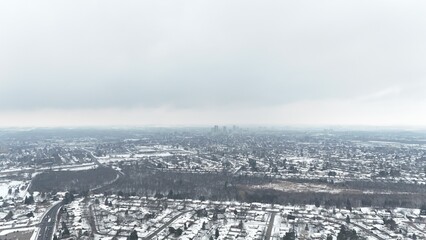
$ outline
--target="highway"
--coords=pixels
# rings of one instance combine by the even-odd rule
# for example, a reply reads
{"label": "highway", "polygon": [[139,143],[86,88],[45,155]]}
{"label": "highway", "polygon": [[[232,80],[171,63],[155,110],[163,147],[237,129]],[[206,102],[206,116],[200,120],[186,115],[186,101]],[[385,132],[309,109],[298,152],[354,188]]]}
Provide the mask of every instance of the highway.
{"label": "highway", "polygon": [[[39,225],[39,231],[38,235],[36,239],[39,240],[49,240],[53,239],[53,237],[55,226],[57,219],[56,219],[58,212],[63,205],[63,204],[64,203],[60,202],[52,206],[49,210],[45,215],[41,221]],[[92,189],[90,190],[93,192],[101,192],[108,188],[108,187],[125,174],[121,173],[123,172],[117,171],[117,176],[115,179],[110,182],[106,183],[102,186]],[[100,166],[105,166],[99,162],[93,155],[92,153],[88,151],[91,155],[92,160],[97,164]]]}
{"label": "highway", "polygon": [[49,240],[53,239],[53,236],[58,213],[62,206],[62,202],[61,202],[54,204],[44,216],[39,225],[39,230],[40,228],[38,235],[36,239],[39,240]]}

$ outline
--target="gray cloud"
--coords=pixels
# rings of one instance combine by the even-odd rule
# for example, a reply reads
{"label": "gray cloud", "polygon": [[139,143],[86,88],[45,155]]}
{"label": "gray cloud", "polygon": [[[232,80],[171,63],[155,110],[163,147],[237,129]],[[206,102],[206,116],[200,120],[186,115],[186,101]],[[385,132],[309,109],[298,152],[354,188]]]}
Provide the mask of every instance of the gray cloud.
{"label": "gray cloud", "polygon": [[[354,99],[374,94],[396,86],[409,89],[426,81],[424,66],[426,59],[426,16],[423,12],[425,4],[421,2],[379,1],[270,1],[266,2],[250,1],[105,1],[40,2],[26,1],[9,1],[0,3],[0,109],[11,110],[44,109],[48,108],[61,109],[157,107],[167,106],[186,109],[251,106],[263,107],[304,101]],[[419,98],[426,92],[416,88]],[[410,94],[403,93],[398,98],[409,98]]]}

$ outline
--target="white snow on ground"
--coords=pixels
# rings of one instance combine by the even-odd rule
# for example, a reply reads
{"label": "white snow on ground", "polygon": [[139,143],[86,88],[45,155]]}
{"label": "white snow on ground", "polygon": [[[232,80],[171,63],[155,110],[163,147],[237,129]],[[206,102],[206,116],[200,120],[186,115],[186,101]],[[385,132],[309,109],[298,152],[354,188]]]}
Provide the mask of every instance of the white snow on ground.
{"label": "white snow on ground", "polygon": [[24,228],[14,229],[4,230],[0,232],[0,237],[3,236],[4,236],[11,233],[18,232],[25,232],[32,231],[36,228],[32,227],[26,227],[28,228]]}
{"label": "white snow on ground", "polygon": [[[7,199],[19,197],[24,198],[27,193],[27,191],[28,183],[23,181],[9,180],[4,180],[0,181],[0,195],[3,199]],[[9,193],[9,189],[12,189],[12,194],[7,194]],[[15,193],[16,189],[19,189],[19,193],[18,191],[16,195]]]}
{"label": "white snow on ground", "polygon": [[108,156],[102,157],[98,157],[98,161],[102,163],[118,162],[123,160],[128,161],[136,161],[149,158],[156,157],[166,157],[178,155],[182,156],[195,154],[195,152],[187,150],[180,148],[175,148],[171,146],[165,146],[160,145],[156,146],[139,146],[136,151],[123,154],[113,154]]}
{"label": "white snow on ground", "polygon": [[[350,216],[351,220],[350,229],[354,229],[363,236],[374,239],[374,233],[384,239],[398,237],[398,239],[409,239],[415,233],[418,239],[426,239],[423,232],[417,229],[424,229],[425,224],[412,222],[404,216],[409,215],[418,216],[418,209],[395,208],[392,212],[393,218],[400,228],[408,233],[401,234],[397,231],[393,231],[383,224],[383,218],[391,216],[390,210],[367,207],[355,208],[351,211],[344,209],[331,209],[309,205],[300,206],[254,203],[222,202],[202,202],[198,200],[186,200],[184,209],[188,211],[181,215],[183,204],[182,200],[131,197],[127,200],[116,196],[108,196],[109,200],[113,203],[111,208],[104,204],[105,197],[99,194],[96,214],[103,217],[97,223],[104,234],[104,238],[99,237],[95,239],[110,239],[119,229],[123,235],[129,235],[132,230],[137,230],[139,237],[145,237],[166,223],[168,225],[157,235],[158,239],[180,239],[184,240],[193,239],[206,240],[215,234],[216,228],[219,232],[218,240],[231,239],[261,239],[265,237],[272,214],[275,214],[271,235],[272,239],[281,239],[288,231],[295,230],[301,239],[324,239],[329,234],[335,237],[340,230],[342,224],[347,225],[346,216]],[[147,209],[152,209],[152,213],[157,213],[156,217],[143,222],[135,220],[142,217]],[[168,227],[184,230],[180,237],[170,235]],[[198,215],[197,211],[206,209],[207,215]],[[167,202],[167,209],[162,210],[159,206]],[[125,217],[117,224],[115,216]],[[214,210],[218,212],[216,220],[212,220]],[[174,216],[178,216],[172,223],[168,223]],[[122,221],[126,218],[131,221]],[[128,215],[123,214],[128,210]],[[145,210],[140,212],[141,207]]]}
{"label": "white snow on ground", "polygon": [[49,168],[41,168],[36,170],[44,170],[63,171],[75,171],[88,170],[93,169],[97,167],[97,164],[93,162],[88,162],[90,163],[84,163],[73,165],[62,165],[56,166]]}
{"label": "white snow on ground", "polygon": [[296,192],[309,192],[315,190],[315,192],[339,193],[345,190],[343,189],[333,188],[325,184],[303,183],[297,183],[286,181],[282,181],[275,183],[271,183],[260,185],[256,185],[251,187],[253,188],[266,189],[272,189],[281,191]]}

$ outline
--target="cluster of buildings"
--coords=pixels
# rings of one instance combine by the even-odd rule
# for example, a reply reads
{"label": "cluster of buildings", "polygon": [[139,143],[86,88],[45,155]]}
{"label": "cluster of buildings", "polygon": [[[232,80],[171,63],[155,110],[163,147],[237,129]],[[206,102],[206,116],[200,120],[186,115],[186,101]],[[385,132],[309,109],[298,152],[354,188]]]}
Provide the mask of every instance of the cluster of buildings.
{"label": "cluster of buildings", "polygon": [[162,199],[139,197],[130,197],[126,199],[115,195],[107,196],[97,195],[92,198],[91,208],[95,219],[98,239],[110,239],[114,237],[125,239],[135,230],[139,237],[146,239],[268,239],[282,239],[288,232],[294,232],[299,239],[324,239],[330,236],[336,239],[343,226],[356,231],[358,235],[370,239],[424,239],[426,227],[425,216],[420,215],[420,209],[387,209],[365,208],[342,209],[318,207],[311,205],[301,206],[270,204],[230,202],[215,202],[211,201]]}
{"label": "cluster of buildings", "polygon": [[[321,192],[338,191],[337,187],[329,189],[329,184],[359,182],[382,183],[409,186],[423,186],[426,182],[426,144],[421,134],[411,133],[373,132],[285,131],[266,129],[244,129],[215,126],[211,129],[181,129],[154,131],[121,132],[95,138],[81,137],[19,140],[2,143],[0,150],[0,237],[15,229],[34,230],[54,198],[26,192],[34,175],[44,171],[76,171],[92,169],[101,165],[110,166],[119,172],[124,164],[143,164],[150,168],[180,173],[226,173],[233,176],[244,176],[274,179],[266,187],[281,191],[302,191]],[[134,232],[145,239],[247,239],[281,239],[289,233],[294,233],[298,239],[324,239],[331,236],[334,240],[344,226],[357,232],[360,236],[372,239],[425,239],[426,221],[418,208],[380,208],[368,207],[348,209],[326,206],[269,204],[234,202],[214,202],[207,199],[200,200],[108,195],[101,194],[78,199],[65,206],[60,214],[55,234],[60,238],[99,239],[126,239]],[[33,197],[34,203],[24,203],[29,195]],[[404,194],[406,189],[394,189]]]}

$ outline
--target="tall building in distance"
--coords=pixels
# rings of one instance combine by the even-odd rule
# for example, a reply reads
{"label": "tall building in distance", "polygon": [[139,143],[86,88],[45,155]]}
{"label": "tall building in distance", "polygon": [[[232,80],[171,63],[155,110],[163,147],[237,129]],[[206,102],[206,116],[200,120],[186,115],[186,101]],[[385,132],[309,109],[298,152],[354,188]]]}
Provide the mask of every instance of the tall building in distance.
{"label": "tall building in distance", "polygon": [[224,126],[214,125],[211,130],[212,133],[215,134],[221,134],[236,133],[240,131],[241,130],[238,126],[234,125],[231,126],[233,127]]}
{"label": "tall building in distance", "polygon": [[219,133],[219,127],[220,126],[216,125],[212,128],[212,132],[215,133]]}

